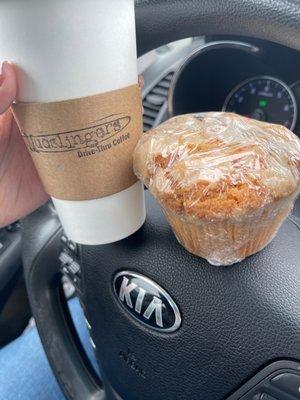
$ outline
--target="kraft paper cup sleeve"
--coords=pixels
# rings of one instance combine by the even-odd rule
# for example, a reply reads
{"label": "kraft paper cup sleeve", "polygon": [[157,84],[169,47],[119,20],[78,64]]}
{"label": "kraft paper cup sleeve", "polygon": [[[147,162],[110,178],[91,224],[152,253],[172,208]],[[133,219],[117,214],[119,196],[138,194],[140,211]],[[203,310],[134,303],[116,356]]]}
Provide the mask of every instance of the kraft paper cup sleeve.
{"label": "kraft paper cup sleeve", "polygon": [[47,192],[56,199],[77,201],[97,199],[118,193],[134,185],[137,181],[132,169],[132,153],[142,132],[141,103],[140,89],[138,85],[133,85],[122,89],[83,98],[65,101],[48,103],[19,103],[13,106],[13,112],[26,144]]}

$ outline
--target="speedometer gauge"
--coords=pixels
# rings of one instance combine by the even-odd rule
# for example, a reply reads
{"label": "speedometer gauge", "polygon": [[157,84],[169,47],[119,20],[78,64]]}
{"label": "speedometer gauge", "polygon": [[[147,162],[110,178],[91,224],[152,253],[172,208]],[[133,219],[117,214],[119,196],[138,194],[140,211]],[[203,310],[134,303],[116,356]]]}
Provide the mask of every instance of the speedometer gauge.
{"label": "speedometer gauge", "polygon": [[249,79],[241,83],[231,91],[226,100],[223,107],[223,111],[228,111],[259,120],[283,125],[292,130],[295,128],[297,117],[297,105],[294,94],[288,86],[283,82],[275,78],[267,76],[262,76]]}

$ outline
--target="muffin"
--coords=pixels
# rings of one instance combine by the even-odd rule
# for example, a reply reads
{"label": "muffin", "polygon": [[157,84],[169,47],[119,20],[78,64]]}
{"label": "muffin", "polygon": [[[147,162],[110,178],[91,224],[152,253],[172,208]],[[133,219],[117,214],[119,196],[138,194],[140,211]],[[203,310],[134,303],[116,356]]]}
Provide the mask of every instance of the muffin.
{"label": "muffin", "polygon": [[300,139],[285,127],[253,120],[230,113],[214,112],[175,117],[150,131],[141,138],[134,152],[134,170],[138,178],[141,179],[161,205],[179,242],[190,252],[207,260],[214,265],[231,265],[263,249],[273,239],[281,225],[292,209],[294,201],[300,190]]}

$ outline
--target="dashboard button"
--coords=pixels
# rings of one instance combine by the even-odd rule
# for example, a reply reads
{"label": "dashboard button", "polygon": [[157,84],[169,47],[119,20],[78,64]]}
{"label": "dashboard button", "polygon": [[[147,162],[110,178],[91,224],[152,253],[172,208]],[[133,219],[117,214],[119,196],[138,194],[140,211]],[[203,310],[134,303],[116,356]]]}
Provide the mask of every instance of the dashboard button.
{"label": "dashboard button", "polygon": [[61,240],[61,242],[65,245],[67,245],[68,241],[68,238],[64,235],[62,235]]}
{"label": "dashboard button", "polygon": [[293,395],[296,399],[300,399],[300,375],[295,374],[291,373],[283,373],[271,379],[271,383],[279,389],[289,394]]}
{"label": "dashboard button", "polygon": [[61,252],[59,256],[59,259],[64,266],[69,266],[73,261],[72,257],[70,257],[67,253],[63,252]]}
{"label": "dashboard button", "polygon": [[74,261],[72,261],[68,267],[72,274],[75,275],[79,273],[80,273],[80,267],[78,263]]}
{"label": "dashboard button", "polygon": [[68,244],[68,246],[69,250],[70,250],[74,253],[78,252],[77,251],[77,246],[73,241],[69,241]]}

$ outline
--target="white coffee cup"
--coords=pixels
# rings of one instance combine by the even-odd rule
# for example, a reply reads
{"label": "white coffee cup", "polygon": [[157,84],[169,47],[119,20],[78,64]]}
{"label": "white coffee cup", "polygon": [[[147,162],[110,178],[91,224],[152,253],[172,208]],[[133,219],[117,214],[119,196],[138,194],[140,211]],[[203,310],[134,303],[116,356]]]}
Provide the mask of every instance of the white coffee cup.
{"label": "white coffee cup", "polygon": [[[137,83],[137,65],[134,0],[0,0],[0,60],[9,60],[17,66],[18,82],[18,102],[52,102],[80,98],[123,88]],[[122,239],[137,231],[145,221],[144,191],[142,183],[138,182],[122,192],[101,199],[82,201],[53,200],[64,229],[70,239],[81,244],[93,245],[111,243]]]}

